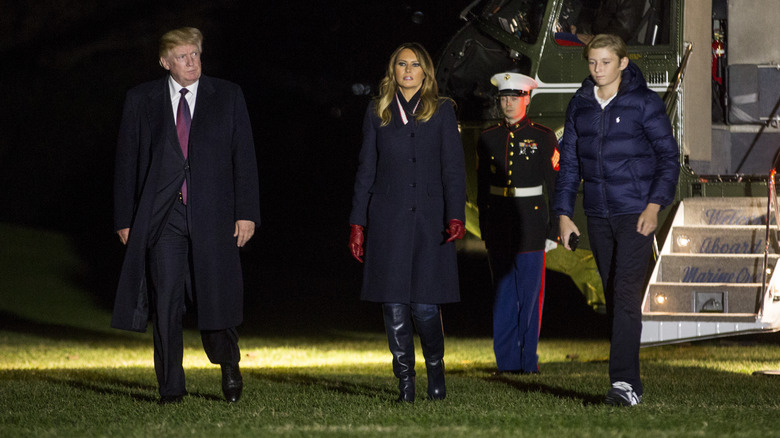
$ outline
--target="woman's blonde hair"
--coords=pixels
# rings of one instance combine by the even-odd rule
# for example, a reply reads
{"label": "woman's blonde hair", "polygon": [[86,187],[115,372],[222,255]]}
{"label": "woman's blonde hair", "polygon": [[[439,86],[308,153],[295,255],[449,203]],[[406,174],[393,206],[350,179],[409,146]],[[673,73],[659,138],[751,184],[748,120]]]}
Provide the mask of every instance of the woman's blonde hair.
{"label": "woman's blonde hair", "polygon": [[398,88],[395,76],[395,65],[401,51],[408,49],[414,53],[419,62],[424,74],[421,90],[420,103],[420,108],[415,117],[415,121],[426,122],[433,116],[438,107],[438,89],[432,60],[429,54],[419,43],[409,42],[399,46],[390,57],[385,76],[381,81],[379,87],[379,94],[376,100],[376,112],[382,121],[381,126],[389,125],[392,115],[391,106]]}

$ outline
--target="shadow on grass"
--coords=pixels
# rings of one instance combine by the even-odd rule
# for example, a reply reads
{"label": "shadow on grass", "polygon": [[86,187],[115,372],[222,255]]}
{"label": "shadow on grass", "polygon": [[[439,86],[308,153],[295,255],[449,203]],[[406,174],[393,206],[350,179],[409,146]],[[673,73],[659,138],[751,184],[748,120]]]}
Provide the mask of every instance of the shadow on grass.
{"label": "shadow on grass", "polygon": [[70,370],[54,369],[52,370],[11,370],[0,373],[0,380],[38,381],[54,385],[66,386],[77,391],[88,391],[100,395],[128,396],[135,400],[146,402],[156,402],[159,397],[149,394],[158,392],[156,385],[141,384],[136,381],[121,379],[96,370]]}
{"label": "shadow on grass", "polygon": [[502,384],[524,393],[540,393],[557,397],[577,401],[581,401],[584,406],[600,405],[604,404],[604,397],[600,395],[596,395],[548,385],[536,382],[523,381],[521,375],[517,378],[513,378],[502,375],[486,377],[485,381],[492,383]]}
{"label": "shadow on grass", "polygon": [[348,379],[336,379],[319,377],[311,374],[299,373],[272,373],[248,372],[244,371],[244,374],[259,380],[265,380],[277,384],[290,384],[308,387],[315,387],[324,389],[338,394],[356,396],[387,398],[389,400],[397,397],[397,393],[392,390],[386,385],[382,385],[378,386],[359,383]]}
{"label": "shadow on grass", "polygon": [[[118,378],[110,374],[96,370],[54,370],[13,370],[0,372],[0,380],[38,381],[54,385],[64,386],[79,392],[91,392],[97,395],[127,397],[140,402],[158,403],[158,386],[140,383],[136,381]],[[211,401],[224,402],[224,397],[209,393],[189,392],[189,396]],[[219,391],[219,383],[216,379],[215,390]]]}
{"label": "shadow on grass", "polygon": [[67,325],[48,323],[31,320],[12,313],[0,311],[0,331],[5,331],[37,336],[53,340],[83,342],[115,345],[119,343],[128,346],[148,345],[149,341],[145,339],[139,339],[137,335],[128,333],[124,335],[119,331],[112,332],[95,330]]}

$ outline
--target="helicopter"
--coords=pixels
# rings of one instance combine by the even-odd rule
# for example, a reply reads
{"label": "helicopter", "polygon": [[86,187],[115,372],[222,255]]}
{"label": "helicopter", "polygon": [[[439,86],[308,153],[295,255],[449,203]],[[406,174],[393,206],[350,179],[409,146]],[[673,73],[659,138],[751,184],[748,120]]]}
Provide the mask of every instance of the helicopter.
{"label": "helicopter", "polygon": [[[582,53],[586,40],[595,33],[617,33],[627,42],[630,60],[642,70],[649,87],[663,98],[679,147],[680,174],[674,204],[660,212],[653,265],[648,270],[643,308],[643,346],[780,330],[780,276],[772,276],[778,258],[777,205],[774,184],[775,151],[780,143],[780,47],[775,43],[780,35],[780,12],[770,0],[644,0],[616,2],[625,5],[624,25],[607,31],[598,29],[599,8],[608,0],[475,0],[459,14],[465,24],[450,40],[439,57],[435,75],[442,94],[451,97],[457,104],[467,165],[467,228],[473,241],[479,241],[479,214],[476,202],[476,145],[481,131],[499,120],[491,76],[503,72],[520,73],[534,78],[540,86],[532,92],[528,118],[555,131],[560,140],[567,104],[589,72]],[[602,285],[590,250],[586,231],[582,233],[579,247],[574,253],[560,247],[547,253],[546,267],[569,275],[593,308],[603,312],[605,304]],[[573,218],[582,232],[585,228],[581,191]]]}

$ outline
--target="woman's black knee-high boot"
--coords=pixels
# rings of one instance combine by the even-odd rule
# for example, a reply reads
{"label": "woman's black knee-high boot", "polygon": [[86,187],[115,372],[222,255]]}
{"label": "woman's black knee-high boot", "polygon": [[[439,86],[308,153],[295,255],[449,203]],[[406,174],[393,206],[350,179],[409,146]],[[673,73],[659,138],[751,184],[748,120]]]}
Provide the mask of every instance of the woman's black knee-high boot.
{"label": "woman's black knee-high boot", "polygon": [[415,318],[415,324],[420,337],[423,354],[425,358],[428,380],[428,397],[432,400],[440,400],[446,398],[446,392],[444,372],[444,363],[443,359],[444,351],[444,342],[443,327],[440,309],[434,317],[424,320]]}
{"label": "woman's black knee-high boot", "polygon": [[383,304],[384,322],[387,335],[389,348],[393,357],[393,373],[399,380],[399,389],[400,393],[398,401],[413,403],[415,398],[415,373],[414,369],[415,361],[412,315],[409,305],[401,304]]}

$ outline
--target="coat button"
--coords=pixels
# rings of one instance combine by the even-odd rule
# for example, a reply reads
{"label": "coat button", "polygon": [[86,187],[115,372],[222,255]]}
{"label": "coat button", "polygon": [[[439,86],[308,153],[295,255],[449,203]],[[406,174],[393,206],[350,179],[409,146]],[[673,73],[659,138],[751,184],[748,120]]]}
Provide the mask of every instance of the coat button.
{"label": "coat button", "polygon": [[412,207],[408,210],[411,212],[415,212],[416,210],[416,208],[414,207]]}
{"label": "coat button", "polygon": [[416,183],[411,183],[410,182],[409,187],[414,187],[412,188],[416,187]]}
{"label": "coat button", "polygon": [[411,133],[410,136],[410,137],[414,138],[412,137],[415,137],[415,133]]}

